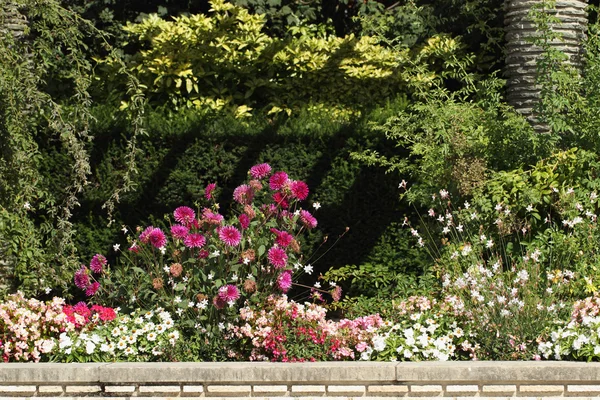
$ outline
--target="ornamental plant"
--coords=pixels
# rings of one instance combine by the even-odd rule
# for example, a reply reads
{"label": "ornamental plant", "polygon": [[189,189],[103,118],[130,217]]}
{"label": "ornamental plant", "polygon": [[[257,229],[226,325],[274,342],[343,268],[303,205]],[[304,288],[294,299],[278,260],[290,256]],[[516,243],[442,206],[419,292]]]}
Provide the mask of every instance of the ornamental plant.
{"label": "ornamental plant", "polygon": [[84,303],[79,303],[74,306],[66,305],[64,299],[55,296],[52,301],[45,302],[34,299],[26,299],[21,291],[9,296],[6,301],[0,304],[0,350],[3,362],[16,361],[35,361],[47,360],[56,352],[58,336],[65,334],[73,334],[86,327],[90,328],[113,319],[115,314],[113,309],[97,305],[89,307]]}
{"label": "ornamental plant", "polygon": [[394,314],[372,339],[372,344],[363,355],[365,359],[381,361],[411,361],[432,360],[441,361],[467,359],[475,358],[476,353],[480,347],[476,341],[475,334],[471,332],[469,324],[465,324],[463,316],[464,305],[461,299],[455,296],[449,296],[440,301],[426,296],[413,296],[395,305],[392,312]]}
{"label": "ornamental plant", "polygon": [[[305,182],[292,179],[283,171],[273,172],[269,164],[258,164],[249,169],[249,181],[237,187],[233,193],[235,204],[230,217],[223,216],[214,198],[215,183],[206,186],[204,203],[195,209],[185,206],[176,208],[172,216],[166,217],[167,225],[139,227],[133,232],[124,227],[123,231],[128,234],[128,243],[117,266],[109,267],[98,255],[88,268],[83,266],[78,274],[89,278],[93,271],[101,284],[97,296],[112,304],[137,307],[148,309],[158,306],[176,315],[183,329],[198,330],[208,335],[219,334],[218,326],[236,316],[239,308],[247,301],[254,304],[274,293],[287,293],[298,275],[304,271],[311,273],[313,268],[301,254],[302,233],[317,227],[317,221],[309,211],[301,207],[300,202],[308,197],[309,189]],[[90,291],[91,280],[86,278],[82,280],[76,276],[74,281],[86,293]]]}
{"label": "ornamental plant", "polygon": [[369,344],[383,322],[379,315],[371,315],[357,318],[353,320],[344,319],[338,322],[326,320],[326,308],[313,303],[300,304],[289,300],[286,295],[271,295],[261,306],[248,306],[240,309],[240,322],[229,327],[229,336],[237,341],[240,352],[231,354],[234,358],[255,361],[280,361],[284,362],[307,361],[347,360],[364,359],[363,355],[369,348]]}
{"label": "ornamental plant", "polygon": [[145,312],[136,310],[128,314],[118,315],[114,314],[112,319],[102,324],[91,325],[80,331],[62,332],[57,341],[57,345],[50,360],[54,361],[75,362],[104,362],[127,361],[157,361],[169,355],[178,340],[180,335],[170,314],[162,309],[158,308],[152,311]]}
{"label": "ornamental plant", "polygon": [[[419,245],[429,251],[434,261],[433,271],[441,278],[441,297],[456,296],[463,304],[464,329],[474,333],[480,348],[475,353],[476,358],[505,359],[524,359],[539,358],[538,345],[541,334],[557,320],[567,320],[571,303],[595,288],[598,280],[595,270],[598,260],[597,193],[584,187],[552,186],[535,201],[534,191],[524,193],[532,202],[525,207],[513,207],[510,196],[490,207],[488,199],[472,199],[473,205],[468,202],[458,205],[454,204],[448,191],[444,190],[433,196],[440,206],[428,210],[428,234],[425,238],[415,228],[410,228]],[[437,227],[439,234],[433,233]]]}

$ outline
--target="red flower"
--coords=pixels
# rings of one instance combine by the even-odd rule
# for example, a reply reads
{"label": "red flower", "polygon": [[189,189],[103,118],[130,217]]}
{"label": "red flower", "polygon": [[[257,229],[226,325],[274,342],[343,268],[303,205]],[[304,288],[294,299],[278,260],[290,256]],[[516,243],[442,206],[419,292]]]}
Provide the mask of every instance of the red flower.
{"label": "red flower", "polygon": [[292,181],[290,185],[290,189],[292,193],[292,196],[298,199],[299,200],[304,200],[308,197],[309,191],[308,185],[305,182],[301,181]]}
{"label": "red flower", "polygon": [[269,183],[272,190],[279,190],[285,186],[285,184],[289,181],[288,176],[285,172],[281,171],[279,171],[274,174],[270,179]]}
{"label": "red flower", "polygon": [[278,269],[282,269],[286,266],[288,258],[286,252],[282,249],[278,247],[272,247],[268,252],[268,257],[269,263]]}

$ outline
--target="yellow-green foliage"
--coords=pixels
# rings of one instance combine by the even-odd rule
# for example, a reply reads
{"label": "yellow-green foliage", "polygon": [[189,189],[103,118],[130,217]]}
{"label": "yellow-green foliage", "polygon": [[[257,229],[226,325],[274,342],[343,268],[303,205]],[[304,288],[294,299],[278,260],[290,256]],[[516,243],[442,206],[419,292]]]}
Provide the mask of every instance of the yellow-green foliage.
{"label": "yellow-green foliage", "polygon": [[[178,106],[220,109],[227,107],[234,109],[239,117],[247,116],[253,108],[262,108],[271,113],[290,112],[298,105],[312,103],[327,107],[358,108],[382,101],[406,91],[408,87],[420,84],[428,86],[439,76],[427,68],[417,70],[409,68],[415,59],[407,49],[397,50],[383,47],[372,37],[349,36],[342,38],[318,33],[305,27],[292,27],[286,40],[268,36],[264,31],[265,20],[262,15],[249,14],[247,10],[222,0],[213,0],[210,16],[201,15],[181,16],[167,22],[156,15],[151,15],[141,23],[127,25],[125,30],[141,49],[129,59],[130,67],[146,85],[154,101],[169,101]],[[415,57],[422,61],[446,55],[449,60],[457,55],[459,45],[451,39],[445,38],[429,42]],[[434,60],[429,65],[443,65]]]}

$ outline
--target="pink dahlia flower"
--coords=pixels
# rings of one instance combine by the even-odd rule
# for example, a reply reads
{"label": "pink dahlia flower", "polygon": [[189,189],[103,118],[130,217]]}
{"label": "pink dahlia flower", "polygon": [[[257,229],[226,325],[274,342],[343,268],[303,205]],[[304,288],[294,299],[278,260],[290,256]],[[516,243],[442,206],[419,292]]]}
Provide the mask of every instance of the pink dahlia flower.
{"label": "pink dahlia flower", "polygon": [[171,226],[171,232],[172,236],[178,239],[182,240],[186,238],[190,229],[185,226],[176,224],[176,225]]}
{"label": "pink dahlia flower", "polygon": [[278,247],[272,247],[268,252],[268,257],[269,263],[278,269],[282,269],[286,266],[288,258],[286,252],[282,249]]}
{"label": "pink dahlia flower", "polygon": [[317,226],[317,222],[316,218],[313,217],[311,213],[305,210],[301,210],[300,213],[300,219],[303,224],[307,229],[311,229],[316,227]]}
{"label": "pink dahlia flower", "polygon": [[292,181],[290,184],[290,188],[293,197],[299,200],[304,200],[308,197],[309,191],[308,185],[305,182],[301,181]]}
{"label": "pink dahlia flower", "polygon": [[195,214],[194,210],[189,207],[185,206],[181,206],[177,208],[176,208],[174,212],[174,216],[176,221],[182,224],[187,225],[192,224],[195,218]]}
{"label": "pink dahlia flower", "polygon": [[241,226],[243,229],[247,229],[250,223],[250,218],[245,214],[241,214],[238,218],[239,221]]}
{"label": "pink dahlia flower", "polygon": [[219,231],[219,239],[224,243],[229,246],[236,246],[240,243],[241,239],[241,235],[240,231],[236,228],[232,226],[224,226]]}
{"label": "pink dahlia flower", "polygon": [[217,295],[213,299],[213,304],[218,310],[222,309],[226,306],[226,302]]}
{"label": "pink dahlia flower", "polygon": [[77,287],[81,289],[86,289],[90,283],[89,276],[87,272],[87,268],[85,265],[81,265],[81,268],[75,273],[74,278],[74,282]]}
{"label": "pink dahlia flower", "polygon": [[206,238],[202,235],[198,233],[190,233],[192,234],[188,234],[184,240],[184,245],[188,247],[189,248],[199,248],[203,247],[206,243]]}
{"label": "pink dahlia flower", "polygon": [[257,179],[261,179],[267,176],[271,173],[271,169],[272,170],[270,165],[266,163],[262,163],[251,167],[250,171],[249,171],[252,178]]}
{"label": "pink dahlia flower", "polygon": [[289,233],[285,231],[280,231],[274,228],[271,228],[271,232],[275,234],[276,235],[276,239],[275,240],[278,245],[282,247],[288,247],[293,239],[293,236]]}
{"label": "pink dahlia flower", "polygon": [[166,237],[162,230],[159,228],[154,228],[150,233],[148,237],[150,243],[156,248],[161,248],[165,246],[167,241]]}
{"label": "pink dahlia flower", "polygon": [[203,213],[203,218],[207,223],[215,225],[219,225],[224,219],[224,218],[221,214],[215,213],[211,210],[207,208],[204,208]]}
{"label": "pink dahlia flower", "polygon": [[233,302],[237,301],[240,297],[240,293],[238,288],[234,285],[230,284],[223,286],[218,290],[218,297],[222,300],[227,303],[229,302]]}
{"label": "pink dahlia flower", "polygon": [[140,234],[139,238],[141,242],[146,244],[149,243],[149,239],[151,232],[155,229],[153,226],[149,226]]}
{"label": "pink dahlia flower", "polygon": [[274,174],[271,177],[269,181],[270,188],[273,190],[279,190],[285,186],[289,179],[287,174],[283,171],[279,171]]}
{"label": "pink dahlia flower", "polygon": [[248,185],[244,184],[239,186],[234,190],[233,194],[234,200],[243,205],[246,205],[251,203],[254,197],[254,192],[253,188]]}
{"label": "pink dahlia flower", "polygon": [[100,284],[97,282],[92,282],[86,289],[86,296],[88,296],[89,297],[94,295],[99,289],[100,288]]}
{"label": "pink dahlia flower", "polygon": [[286,270],[282,272],[281,272],[277,279],[277,285],[278,289],[282,291],[283,293],[287,293],[288,292],[292,285],[292,271],[290,270]]}
{"label": "pink dahlia flower", "polygon": [[215,188],[216,188],[216,184],[215,183],[211,183],[206,186],[204,195],[207,200],[211,200],[212,198],[212,194]]}
{"label": "pink dahlia flower", "polygon": [[278,205],[283,208],[288,208],[289,204],[286,198],[286,195],[280,192],[276,192],[271,196],[273,197],[273,201]]}
{"label": "pink dahlia flower", "polygon": [[100,254],[96,254],[92,259],[90,263],[90,268],[93,272],[98,274],[102,272],[104,266],[106,265],[107,261],[106,257]]}

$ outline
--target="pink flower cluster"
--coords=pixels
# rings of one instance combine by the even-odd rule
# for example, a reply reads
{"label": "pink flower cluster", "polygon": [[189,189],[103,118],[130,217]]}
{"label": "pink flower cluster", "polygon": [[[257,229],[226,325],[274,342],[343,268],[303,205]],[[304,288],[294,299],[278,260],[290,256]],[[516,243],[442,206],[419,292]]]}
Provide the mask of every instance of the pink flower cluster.
{"label": "pink flower cluster", "polygon": [[301,304],[288,300],[285,295],[277,296],[271,295],[260,308],[245,307],[240,310],[241,324],[232,328],[232,336],[250,344],[250,360],[292,361],[345,360],[360,358],[361,352],[365,351],[383,322],[379,315],[372,315],[351,320],[344,319],[338,322],[326,320],[326,309],[315,304]]}
{"label": "pink flower cluster", "polygon": [[96,294],[100,288],[100,284],[96,281],[92,281],[92,277],[91,272],[99,275],[103,273],[107,265],[107,261],[106,257],[100,254],[97,254],[91,259],[89,268],[85,265],[81,265],[80,269],[74,273],[74,282],[77,287],[85,291],[86,296],[90,297]]}
{"label": "pink flower cluster", "polygon": [[64,299],[56,297],[51,302],[44,302],[33,299],[27,299],[19,292],[10,296],[4,303],[0,303],[0,353],[4,362],[15,361],[40,361],[43,355],[51,353],[55,346],[55,339],[62,332],[75,330],[75,324],[69,322],[68,317],[63,311]]}

